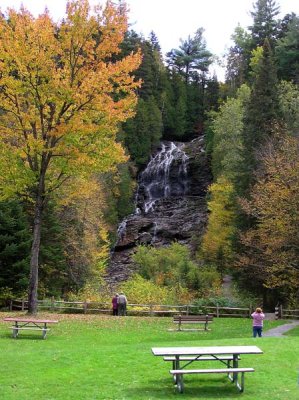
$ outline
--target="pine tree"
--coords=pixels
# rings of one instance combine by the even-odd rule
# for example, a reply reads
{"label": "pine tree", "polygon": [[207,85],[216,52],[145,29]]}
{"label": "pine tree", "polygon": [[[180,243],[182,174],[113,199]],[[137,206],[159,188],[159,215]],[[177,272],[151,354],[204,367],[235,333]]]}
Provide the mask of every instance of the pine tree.
{"label": "pine tree", "polygon": [[19,202],[10,200],[6,202],[0,202],[0,289],[7,287],[11,289],[16,294],[23,294],[27,289],[29,281],[30,250],[31,242],[30,226],[23,208]]}
{"label": "pine tree", "polygon": [[184,76],[186,83],[192,79],[192,74],[198,75],[202,72],[207,72],[209,66],[212,62],[212,54],[208,51],[206,47],[206,43],[203,37],[204,28],[199,28],[195,33],[194,37],[188,36],[187,40],[180,40],[181,43],[178,49],[172,49],[167,55],[167,61],[169,66],[175,68],[178,72]]}
{"label": "pine tree", "polygon": [[255,167],[255,154],[272,134],[274,125],[278,121],[279,115],[279,110],[277,90],[277,75],[271,48],[268,40],[266,38],[263,48],[263,54],[260,60],[247,109],[245,119],[244,140],[247,156],[248,170],[249,176]]}
{"label": "pine tree", "polygon": [[265,39],[267,38],[273,47],[277,39],[278,31],[278,22],[274,19],[279,13],[279,6],[277,5],[275,0],[257,0],[253,6],[255,10],[250,13],[253,18],[253,25],[249,27],[252,37],[252,50],[258,46],[263,46]]}
{"label": "pine tree", "polygon": [[232,37],[234,44],[229,50],[227,57],[226,80],[230,87],[231,92],[232,96],[240,86],[248,80],[249,72],[249,62],[251,54],[251,37],[249,33],[240,26],[237,26]]}
{"label": "pine tree", "polygon": [[278,75],[280,79],[291,80],[297,84],[299,84],[299,17],[293,17],[291,21],[287,26],[285,34],[277,43],[277,45],[275,49],[275,53],[278,64]]}

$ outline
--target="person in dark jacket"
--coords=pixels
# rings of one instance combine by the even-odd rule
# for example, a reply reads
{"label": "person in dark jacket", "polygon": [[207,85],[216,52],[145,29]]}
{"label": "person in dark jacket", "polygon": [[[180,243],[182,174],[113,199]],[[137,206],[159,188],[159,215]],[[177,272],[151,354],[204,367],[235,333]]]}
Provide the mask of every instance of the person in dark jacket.
{"label": "person in dark jacket", "polygon": [[112,306],[113,316],[117,316],[118,314],[118,296],[119,296],[117,292],[113,297],[112,300]]}
{"label": "person in dark jacket", "polygon": [[126,314],[127,299],[124,293],[122,292],[120,292],[118,298],[118,315],[125,316]]}

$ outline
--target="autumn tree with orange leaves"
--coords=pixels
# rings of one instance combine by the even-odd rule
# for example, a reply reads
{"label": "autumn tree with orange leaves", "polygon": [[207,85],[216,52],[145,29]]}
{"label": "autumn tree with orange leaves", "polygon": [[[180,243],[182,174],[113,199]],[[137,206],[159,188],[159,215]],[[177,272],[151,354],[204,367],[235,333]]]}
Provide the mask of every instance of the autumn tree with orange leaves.
{"label": "autumn tree with orange leaves", "polygon": [[105,7],[97,6],[92,10],[87,0],[76,1],[72,0],[67,3],[67,17],[59,24],[54,23],[47,11],[35,18],[23,7],[18,11],[9,8],[6,15],[0,17],[0,128],[0,194],[2,198],[17,196],[30,202],[34,210],[28,303],[29,313],[37,313],[37,300],[39,256],[43,210],[48,199],[58,193],[60,188],[71,184],[76,176],[87,181],[94,173],[108,171],[118,163],[125,160],[125,154],[120,144],[116,142],[115,137],[120,123],[133,116],[136,103],[135,90],[139,84],[131,73],[140,65],[140,53],[132,54],[121,59],[117,54],[127,28],[126,10],[123,3],[118,8],[108,1]]}

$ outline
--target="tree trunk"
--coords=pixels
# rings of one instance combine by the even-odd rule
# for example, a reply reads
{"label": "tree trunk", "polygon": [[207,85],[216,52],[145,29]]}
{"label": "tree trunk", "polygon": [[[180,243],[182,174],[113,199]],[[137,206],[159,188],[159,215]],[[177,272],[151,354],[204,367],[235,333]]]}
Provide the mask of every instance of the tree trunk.
{"label": "tree trunk", "polygon": [[33,238],[31,250],[30,265],[30,278],[29,282],[28,303],[28,314],[37,314],[37,300],[38,278],[39,258],[41,235],[42,216],[44,201],[44,178],[45,174],[42,173],[41,175],[39,184],[37,190],[35,206],[34,214],[33,229]]}
{"label": "tree trunk", "polygon": [[35,211],[33,225],[33,240],[31,249],[30,266],[30,279],[29,283],[28,304],[28,313],[33,314],[37,314],[37,299],[38,277],[39,256],[41,233],[41,224],[42,204],[41,199],[37,199],[35,207]]}

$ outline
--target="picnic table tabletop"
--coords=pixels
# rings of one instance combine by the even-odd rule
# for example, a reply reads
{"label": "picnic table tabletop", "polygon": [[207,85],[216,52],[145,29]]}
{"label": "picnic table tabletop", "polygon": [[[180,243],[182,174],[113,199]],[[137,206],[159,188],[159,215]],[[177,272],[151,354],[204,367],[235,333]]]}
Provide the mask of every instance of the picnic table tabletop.
{"label": "picnic table tabletop", "polygon": [[261,354],[264,352],[256,346],[205,346],[203,347],[166,347],[152,348],[152,353],[157,356],[169,356],[174,355],[172,356],[181,355],[210,355],[214,354],[215,355],[238,354]]}
{"label": "picnic table tabletop", "polygon": [[57,323],[60,321],[56,320],[42,319],[29,318],[21,317],[22,318],[16,317],[7,317],[2,320],[7,321],[22,322],[26,322],[43,323]]}

